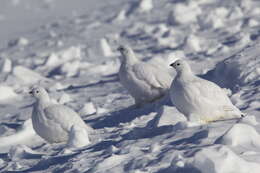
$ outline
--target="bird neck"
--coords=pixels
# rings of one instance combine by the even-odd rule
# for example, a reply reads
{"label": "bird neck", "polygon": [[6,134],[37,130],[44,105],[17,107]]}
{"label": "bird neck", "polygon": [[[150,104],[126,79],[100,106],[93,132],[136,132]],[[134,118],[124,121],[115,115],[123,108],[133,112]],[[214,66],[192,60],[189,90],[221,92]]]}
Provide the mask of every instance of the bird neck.
{"label": "bird neck", "polygon": [[41,98],[37,99],[36,104],[35,104],[38,108],[42,108],[43,109],[47,107],[48,105],[49,107],[50,102],[50,98],[48,97],[44,98]]}
{"label": "bird neck", "polygon": [[124,57],[124,64],[129,65],[133,65],[137,63],[138,61],[137,57],[134,55],[135,54],[131,52],[127,55],[123,55]]}
{"label": "bird neck", "polygon": [[183,79],[188,79],[192,76],[194,76],[194,75],[191,70],[192,69],[188,68],[185,70],[179,71],[176,76],[177,77]]}

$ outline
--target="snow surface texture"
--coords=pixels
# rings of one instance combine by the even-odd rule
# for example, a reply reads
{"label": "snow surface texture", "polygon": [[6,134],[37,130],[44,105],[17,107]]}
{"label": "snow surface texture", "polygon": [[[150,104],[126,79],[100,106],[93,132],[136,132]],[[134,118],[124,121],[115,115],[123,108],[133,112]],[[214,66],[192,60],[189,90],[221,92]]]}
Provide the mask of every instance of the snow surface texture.
{"label": "snow surface texture", "polygon": [[170,65],[176,70],[177,74],[175,78],[172,83],[170,90],[170,97],[172,102],[176,107],[179,111],[185,115],[189,121],[210,122],[218,120],[225,119],[240,118],[244,116],[240,110],[234,106],[230,100],[225,92],[217,85],[212,82],[206,80],[201,78],[194,75],[189,65],[186,61],[182,60],[178,60]]}
{"label": "snow surface texture", "polygon": [[[251,0],[233,0],[225,1],[209,0],[183,1],[161,0],[124,1],[114,0],[105,1],[87,0],[65,0],[61,1],[49,0],[1,0],[0,12],[0,62],[1,98],[0,113],[0,172],[57,172],[140,173],[167,173],[172,172],[191,173],[238,173],[259,172],[260,154],[259,141],[260,123],[260,75],[259,71],[260,65],[260,22],[260,2]],[[184,116],[173,107],[160,101],[147,104],[138,109],[133,108],[134,100],[120,83],[118,75],[120,64],[119,60],[118,43],[130,45],[140,61],[162,65],[174,78],[175,72],[169,65],[178,59],[183,59],[189,63],[195,75],[214,82],[222,88],[227,88],[232,103],[248,116],[242,119],[218,121],[198,126],[191,126]],[[35,100],[28,95],[29,88],[36,83],[48,89],[50,97],[58,103],[63,103],[80,114],[85,123],[91,125],[101,138],[97,139],[95,134],[89,145],[81,147],[88,140],[82,141],[81,135],[85,132],[77,133],[77,127],[70,131],[70,139],[68,143],[50,144],[36,135],[31,122],[32,104]]]}
{"label": "snow surface texture", "polygon": [[159,99],[168,94],[168,90],[169,90],[172,78],[166,70],[161,69],[162,67],[147,63],[141,62],[137,59],[133,50],[128,46],[121,46],[117,49],[120,51],[121,55],[120,60],[121,58],[121,64],[119,72],[119,78],[121,83],[135,99],[135,104],[139,106],[143,104],[148,102],[152,102]]}

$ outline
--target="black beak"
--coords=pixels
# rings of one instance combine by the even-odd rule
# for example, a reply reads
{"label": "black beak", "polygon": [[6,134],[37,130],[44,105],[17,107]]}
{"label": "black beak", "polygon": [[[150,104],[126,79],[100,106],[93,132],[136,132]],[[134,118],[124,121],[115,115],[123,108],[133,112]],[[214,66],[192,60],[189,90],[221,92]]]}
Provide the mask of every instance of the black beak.
{"label": "black beak", "polygon": [[28,93],[32,95],[34,93],[31,91]]}
{"label": "black beak", "polygon": [[174,63],[171,63],[170,66],[173,67],[174,67]]}

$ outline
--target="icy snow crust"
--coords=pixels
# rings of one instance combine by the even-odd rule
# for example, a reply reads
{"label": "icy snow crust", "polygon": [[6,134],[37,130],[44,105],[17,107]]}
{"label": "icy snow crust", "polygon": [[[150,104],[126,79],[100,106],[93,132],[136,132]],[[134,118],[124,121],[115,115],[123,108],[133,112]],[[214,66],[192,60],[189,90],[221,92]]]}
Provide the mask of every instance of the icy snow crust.
{"label": "icy snow crust", "polygon": [[[0,49],[1,86],[0,111],[0,172],[52,172],[145,173],[164,173],[168,172],[187,173],[258,173],[260,169],[260,80],[260,48],[259,2],[249,0],[223,1],[211,0],[183,1],[161,0],[125,1],[113,0],[108,2],[98,2],[94,11],[75,14],[69,17],[59,17],[53,21],[40,26],[34,25],[35,29],[28,28],[26,32],[16,34],[18,38],[10,38]],[[184,58],[191,66],[193,71],[201,77],[215,82],[226,90],[229,94],[233,103],[248,115],[243,119],[237,119],[218,121],[207,124],[190,124],[183,115],[176,110],[170,103],[169,98],[145,105],[140,108],[133,107],[134,100],[120,84],[117,74],[120,65],[119,54],[115,49],[121,44],[129,44],[134,50],[138,58],[160,65],[170,72],[173,78],[176,73],[168,65],[177,59]],[[71,133],[71,139],[68,143],[48,144],[33,131],[30,117],[34,100],[27,94],[32,85],[40,85],[47,88],[54,102],[66,105],[79,113],[86,123],[92,126],[95,131],[94,140],[87,147],[82,147],[84,143],[88,143],[88,139],[82,140],[84,133],[75,126]],[[48,6],[43,6],[40,2],[37,8],[32,8],[24,1],[4,1],[18,9],[27,6],[28,10],[39,9],[32,12],[38,14],[53,12],[56,8],[66,7],[61,1],[43,1]],[[8,16],[0,13],[0,23],[8,20]],[[98,1],[88,0],[90,5]],[[37,6],[36,0],[33,7]]]}

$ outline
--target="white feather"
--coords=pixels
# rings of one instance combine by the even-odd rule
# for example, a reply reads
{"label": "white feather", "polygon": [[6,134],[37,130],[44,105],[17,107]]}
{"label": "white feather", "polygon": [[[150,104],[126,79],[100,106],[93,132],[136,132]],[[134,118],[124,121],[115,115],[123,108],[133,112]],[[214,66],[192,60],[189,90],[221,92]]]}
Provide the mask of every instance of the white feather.
{"label": "white feather", "polygon": [[185,115],[190,121],[200,121],[207,122],[222,119],[237,118],[243,116],[239,109],[234,106],[224,91],[219,86],[212,82],[200,78],[193,74],[191,70],[189,65],[185,61],[181,60],[177,60],[170,66],[173,66],[177,72],[176,76],[172,83],[170,91],[170,96],[173,103],[179,111]]}
{"label": "white feather", "polygon": [[164,70],[159,66],[139,61],[136,57],[133,51],[130,47],[125,46],[121,46],[119,49],[122,55],[121,60],[121,66],[119,72],[119,76],[121,84],[127,89],[131,96],[135,99],[135,104],[140,105],[144,103],[151,102],[164,96],[167,92],[170,87],[171,82],[172,78],[166,70]]}
{"label": "white feather", "polygon": [[47,141],[51,143],[53,143],[64,142],[68,140],[69,133],[73,125],[83,128],[86,128],[88,132],[92,131],[93,129],[85,124],[84,122],[78,114],[70,108],[63,105],[59,105],[51,103],[48,93],[46,92],[44,88],[38,87],[39,88],[34,88],[32,91],[33,96],[38,100],[34,103],[32,115],[32,119],[33,127],[37,134]]}

